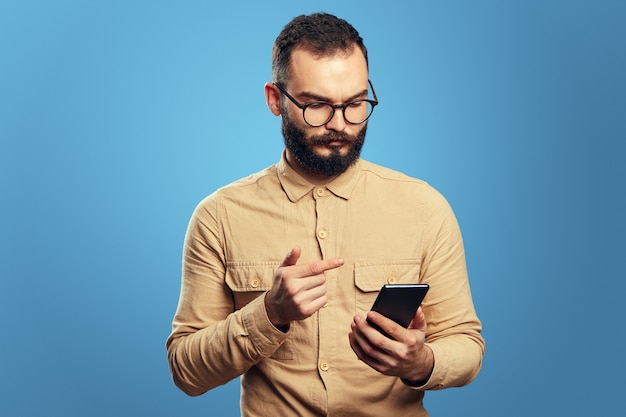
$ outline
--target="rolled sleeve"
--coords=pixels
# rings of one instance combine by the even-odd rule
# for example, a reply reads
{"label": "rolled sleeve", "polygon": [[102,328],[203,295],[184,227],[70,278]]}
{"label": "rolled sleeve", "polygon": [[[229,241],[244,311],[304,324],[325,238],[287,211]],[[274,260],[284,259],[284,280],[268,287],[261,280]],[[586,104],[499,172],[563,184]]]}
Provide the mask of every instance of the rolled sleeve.
{"label": "rolled sleeve", "polygon": [[265,299],[265,294],[254,300],[243,309],[242,314],[242,319],[243,325],[257,353],[263,357],[269,357],[283,344],[288,337],[289,332],[283,332],[275,327],[268,318],[264,303]]}

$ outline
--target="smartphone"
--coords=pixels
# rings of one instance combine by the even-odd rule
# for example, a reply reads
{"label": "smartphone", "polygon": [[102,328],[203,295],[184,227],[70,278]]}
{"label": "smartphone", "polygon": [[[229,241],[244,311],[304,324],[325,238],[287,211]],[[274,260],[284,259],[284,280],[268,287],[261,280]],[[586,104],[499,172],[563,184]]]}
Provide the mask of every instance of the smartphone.
{"label": "smartphone", "polygon": [[[371,309],[392,320],[405,328],[409,326],[417,310],[421,304],[429,288],[429,284],[385,284],[381,289]],[[368,320],[369,324],[388,337],[391,337],[376,325]]]}

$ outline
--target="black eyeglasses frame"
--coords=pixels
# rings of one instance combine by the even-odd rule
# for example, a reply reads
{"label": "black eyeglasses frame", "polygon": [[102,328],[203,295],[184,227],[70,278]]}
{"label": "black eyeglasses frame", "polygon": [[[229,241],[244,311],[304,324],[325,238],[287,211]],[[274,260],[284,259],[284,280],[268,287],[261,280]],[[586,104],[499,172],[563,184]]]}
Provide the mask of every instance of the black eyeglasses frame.
{"label": "black eyeglasses frame", "polygon": [[[368,120],[371,116],[373,114],[374,108],[379,103],[371,80],[368,79],[368,83],[371,89],[374,100],[366,99],[360,99],[347,103],[335,105],[327,102],[320,101],[316,101],[305,103],[301,103],[293,97],[278,83],[274,83],[281,93],[283,94],[299,108],[301,109],[304,121],[311,127],[320,127],[330,122],[333,118],[337,109],[341,109],[345,121],[351,124],[361,124]],[[310,123],[306,120],[305,113],[307,108],[313,105],[319,105],[321,104],[332,107],[332,111],[328,119],[324,123],[314,124]],[[345,115],[345,109],[349,106],[361,102],[368,102],[372,107],[372,108],[369,114],[364,120],[355,123],[348,120]]]}

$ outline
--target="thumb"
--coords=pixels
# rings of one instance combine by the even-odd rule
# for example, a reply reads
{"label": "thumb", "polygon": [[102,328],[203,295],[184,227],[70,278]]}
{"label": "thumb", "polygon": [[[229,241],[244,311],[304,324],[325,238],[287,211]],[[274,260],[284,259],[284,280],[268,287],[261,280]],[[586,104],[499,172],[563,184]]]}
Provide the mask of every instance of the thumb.
{"label": "thumb", "polygon": [[423,332],[426,332],[427,326],[426,319],[421,307],[419,307],[409,327],[410,329],[414,329],[419,330]]}
{"label": "thumb", "polygon": [[281,267],[291,266],[296,265],[297,262],[301,255],[301,249],[300,247],[296,245],[289,252],[286,256],[281,265]]}

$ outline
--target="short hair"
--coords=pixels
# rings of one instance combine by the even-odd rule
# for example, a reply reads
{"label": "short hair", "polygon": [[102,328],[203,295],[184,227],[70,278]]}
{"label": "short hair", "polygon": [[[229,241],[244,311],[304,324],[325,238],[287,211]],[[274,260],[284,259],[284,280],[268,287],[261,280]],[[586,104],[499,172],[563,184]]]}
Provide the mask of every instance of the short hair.
{"label": "short hair", "polygon": [[330,56],[339,52],[350,53],[356,44],[361,50],[367,63],[367,51],[362,38],[354,27],[348,22],[333,15],[325,13],[313,13],[315,14],[297,16],[286,25],[275,40],[272,52],[272,77],[274,82],[285,84],[289,78],[289,68],[292,52],[298,48],[302,48],[320,57]]}

